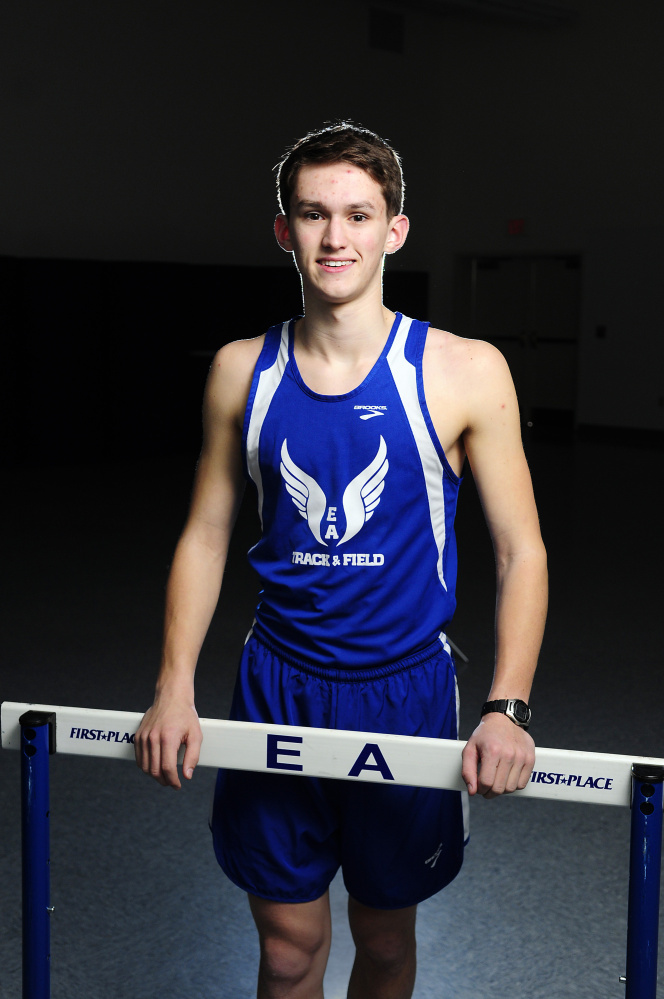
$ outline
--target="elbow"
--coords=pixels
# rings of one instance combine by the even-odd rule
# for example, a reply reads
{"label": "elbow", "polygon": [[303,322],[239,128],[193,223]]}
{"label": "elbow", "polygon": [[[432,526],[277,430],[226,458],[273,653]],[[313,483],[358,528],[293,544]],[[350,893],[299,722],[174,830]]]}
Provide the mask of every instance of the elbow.
{"label": "elbow", "polygon": [[194,521],[187,524],[178,544],[178,548],[190,553],[194,556],[213,562],[224,561],[226,557],[230,538],[228,533],[214,526],[203,521]]}
{"label": "elbow", "polygon": [[548,575],[548,561],[546,548],[541,538],[537,538],[527,545],[521,546],[515,550],[497,551],[496,556],[497,573],[499,577],[503,577],[516,570],[524,571],[533,576],[533,581],[539,579],[546,582]]}

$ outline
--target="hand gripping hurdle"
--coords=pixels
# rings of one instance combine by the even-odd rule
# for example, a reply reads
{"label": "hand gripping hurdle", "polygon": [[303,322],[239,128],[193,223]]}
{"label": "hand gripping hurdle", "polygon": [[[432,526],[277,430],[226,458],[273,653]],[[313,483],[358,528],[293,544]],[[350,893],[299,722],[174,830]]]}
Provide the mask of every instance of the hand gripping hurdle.
{"label": "hand gripping hurdle", "polygon": [[[22,750],[24,999],[47,999],[49,992],[48,955],[49,944],[48,849],[48,757],[51,752],[130,760],[134,759],[133,738],[143,715],[136,713],[4,701],[1,712],[2,748]],[[657,946],[661,855],[664,759],[537,748],[534,772],[526,788],[514,794],[520,796],[632,807],[626,977],[626,999],[656,999]],[[462,742],[381,734],[200,719],[204,737],[199,765],[234,769],[464,790],[461,774]]]}

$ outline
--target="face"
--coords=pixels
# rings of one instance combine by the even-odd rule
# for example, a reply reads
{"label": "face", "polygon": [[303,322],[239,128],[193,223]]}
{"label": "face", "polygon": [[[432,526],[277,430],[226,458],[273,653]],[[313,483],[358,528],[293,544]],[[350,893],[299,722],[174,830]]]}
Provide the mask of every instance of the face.
{"label": "face", "polygon": [[408,229],[408,220],[402,215],[387,219],[385,199],[379,184],[365,171],[346,162],[301,167],[291,200],[290,218],[279,214],[275,223],[275,233],[282,248],[293,253],[302,279],[305,298],[312,296],[331,304],[353,301],[367,294],[381,294],[382,261],[384,253],[394,252],[404,243]]}

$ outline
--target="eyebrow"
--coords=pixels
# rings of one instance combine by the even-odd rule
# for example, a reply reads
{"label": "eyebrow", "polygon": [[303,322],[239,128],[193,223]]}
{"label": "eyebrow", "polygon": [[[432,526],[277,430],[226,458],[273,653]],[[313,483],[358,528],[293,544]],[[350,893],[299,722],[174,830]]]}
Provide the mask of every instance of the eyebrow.
{"label": "eyebrow", "polygon": [[[376,211],[377,209],[375,204],[369,201],[348,204],[344,210],[348,212],[352,212],[366,210],[371,210]],[[297,208],[303,208],[323,212],[327,210],[324,204],[320,202],[300,200],[297,204]]]}

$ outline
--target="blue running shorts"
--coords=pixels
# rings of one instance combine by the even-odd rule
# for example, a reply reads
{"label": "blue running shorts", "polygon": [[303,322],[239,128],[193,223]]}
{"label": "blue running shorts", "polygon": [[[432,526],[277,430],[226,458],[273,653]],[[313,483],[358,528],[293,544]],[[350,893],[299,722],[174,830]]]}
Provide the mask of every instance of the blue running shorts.
{"label": "blue running shorts", "polygon": [[[236,885],[256,896],[279,902],[302,903],[321,897],[341,866],[347,891],[358,901],[373,908],[396,909],[416,904],[438,892],[455,878],[461,866],[465,839],[462,794],[454,791],[221,769],[218,774],[211,819],[214,848],[220,866]],[[293,661],[253,633],[244,647],[230,717],[237,720],[444,738],[457,738],[457,701],[455,668],[441,641],[397,663],[369,670],[329,669]]]}

